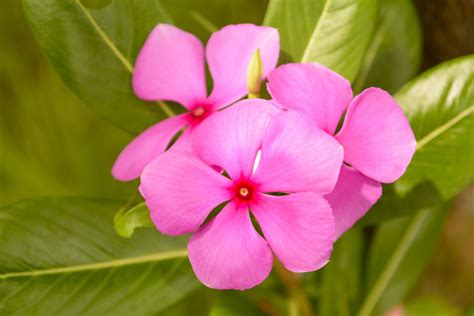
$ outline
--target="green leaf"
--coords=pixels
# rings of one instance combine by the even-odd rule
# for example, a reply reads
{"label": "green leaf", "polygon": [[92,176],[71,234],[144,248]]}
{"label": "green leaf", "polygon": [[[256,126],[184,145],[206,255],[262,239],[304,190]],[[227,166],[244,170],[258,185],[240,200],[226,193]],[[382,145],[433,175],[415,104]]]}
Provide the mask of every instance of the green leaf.
{"label": "green leaf", "polygon": [[137,231],[131,239],[124,239],[116,235],[110,223],[114,212],[120,205],[116,202],[77,198],[50,198],[22,202],[0,209],[0,314],[41,315],[146,315],[162,312],[198,288],[199,284],[192,272],[186,257],[185,240],[178,238],[167,238],[160,235],[156,230]]}
{"label": "green leaf", "polygon": [[364,246],[363,231],[356,229],[352,229],[345,233],[336,243],[329,262],[322,271],[323,274],[322,279],[319,315],[332,316],[330,315],[347,316],[354,315],[354,307],[358,302],[361,289],[362,257]]}
{"label": "green leaf", "polygon": [[125,184],[114,180],[110,174],[111,167],[118,153],[130,140],[130,136],[100,119],[68,89],[42,55],[27,24],[20,1],[14,0],[2,1],[0,12],[0,27],[5,31],[0,34],[1,85],[0,92],[0,177],[0,205],[6,205],[22,199],[40,196],[68,195],[114,197],[127,196],[136,184],[132,183]]}
{"label": "green leaf", "polygon": [[409,120],[417,139],[417,151],[405,174],[395,185],[398,192],[405,194],[419,183],[425,180],[429,180],[433,182],[444,198],[450,198],[467,186],[472,181],[474,174],[474,77],[474,54],[444,63],[423,74],[405,86],[396,94],[396,98],[403,108]]}
{"label": "green leaf", "polygon": [[224,293],[218,296],[210,311],[209,316],[238,316],[242,315],[251,316],[262,316],[267,315],[255,305],[246,298],[238,293],[231,293]]}
{"label": "green leaf", "polygon": [[406,316],[413,316],[434,315],[445,316],[461,316],[460,311],[456,307],[452,306],[442,297],[431,297],[428,296],[424,297],[419,297],[415,299],[410,300],[406,305],[405,312]]}
{"label": "green leaf", "polygon": [[420,26],[415,7],[411,0],[379,0],[379,15],[376,30],[366,54],[361,70],[357,78],[354,89],[356,92],[360,91],[365,87],[375,86],[380,87],[392,93],[396,91],[417,73],[421,62],[422,47],[421,46],[422,39]]}
{"label": "green leaf", "polygon": [[120,236],[130,238],[134,232],[136,228],[143,227],[153,227],[154,225],[150,217],[150,213],[146,203],[141,203],[128,210],[126,208],[122,208],[115,214],[114,219],[114,227],[116,231]]}
{"label": "green leaf", "polygon": [[404,298],[415,285],[428,263],[438,240],[447,211],[446,205],[436,208],[419,211],[416,215],[391,221],[379,226],[369,253],[369,261],[367,271],[367,283],[369,291],[357,316],[370,316],[375,309],[377,314],[398,303]]}
{"label": "green leaf", "polygon": [[357,224],[358,226],[374,225],[398,217],[412,214],[416,211],[428,208],[432,208],[438,205],[443,201],[439,193],[431,182],[422,182],[414,188],[405,196],[401,197],[396,192],[393,184],[383,186],[383,193],[381,198]]}
{"label": "green leaf", "polygon": [[265,18],[264,24],[278,28],[280,33],[282,50],[288,55],[289,59],[295,62],[317,62],[325,65],[352,81],[357,74],[361,65],[375,26],[377,7],[377,0],[270,0]]}
{"label": "green leaf", "polygon": [[211,308],[212,301],[212,290],[207,288],[201,287],[198,290],[194,291],[178,302],[173,306],[167,309],[163,312],[161,312],[157,315],[164,316],[181,316],[185,315],[202,316],[209,316]]}
{"label": "green leaf", "polygon": [[99,10],[92,10],[85,7],[80,0],[23,0],[24,10],[33,32],[49,60],[66,84],[88,105],[101,116],[128,132],[137,133],[164,117],[156,103],[147,103],[139,100],[132,91],[130,81],[133,62],[140,47],[151,30],[157,23],[170,21],[159,2],[154,0],[133,1],[129,0],[115,0],[109,5]]}
{"label": "green leaf", "polygon": [[211,33],[224,26],[230,24],[246,23],[261,24],[262,22],[266,6],[266,1],[244,0],[223,1],[221,0],[162,0],[163,5],[173,20],[175,25],[197,36],[204,42],[208,39]]}

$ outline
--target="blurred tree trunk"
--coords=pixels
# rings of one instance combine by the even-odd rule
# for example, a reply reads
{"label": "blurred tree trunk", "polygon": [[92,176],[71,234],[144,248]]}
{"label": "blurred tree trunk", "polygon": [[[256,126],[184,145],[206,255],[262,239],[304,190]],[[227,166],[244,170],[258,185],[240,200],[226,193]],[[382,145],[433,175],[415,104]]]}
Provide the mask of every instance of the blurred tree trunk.
{"label": "blurred tree trunk", "polygon": [[427,69],[446,60],[465,55],[474,53],[474,0],[414,0],[422,25],[424,41],[423,44],[423,52],[424,56],[422,70]]}

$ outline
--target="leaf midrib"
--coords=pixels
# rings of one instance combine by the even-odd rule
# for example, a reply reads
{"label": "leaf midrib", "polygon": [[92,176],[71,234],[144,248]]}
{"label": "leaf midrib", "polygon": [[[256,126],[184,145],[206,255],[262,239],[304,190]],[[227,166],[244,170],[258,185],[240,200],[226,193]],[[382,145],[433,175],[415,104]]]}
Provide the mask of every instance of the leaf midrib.
{"label": "leaf midrib", "polygon": [[106,269],[146,263],[152,262],[156,262],[187,257],[188,254],[186,249],[175,250],[133,257],[118,259],[107,261],[94,263],[74,265],[72,266],[62,267],[47,269],[36,270],[20,272],[13,272],[2,274],[0,274],[0,280],[4,280],[17,277],[31,277],[44,275],[59,274],[87,271]]}
{"label": "leaf midrib", "polygon": [[301,59],[301,62],[309,62],[309,57],[311,48],[316,40],[316,35],[318,32],[321,24],[324,17],[327,13],[329,7],[332,0],[326,0],[326,1],[319,17],[318,21],[317,21],[309,40],[307,44]]}
{"label": "leaf midrib", "polygon": [[418,150],[422,148],[435,139],[448,130],[468,116],[474,112],[474,105],[471,105],[452,118],[429,133],[417,142],[417,146],[416,149]]}
{"label": "leaf midrib", "polygon": [[78,6],[84,14],[89,22],[103,40],[107,46],[111,49],[114,54],[128,71],[133,74],[133,67],[129,60],[126,58],[113,42],[102,29],[94,18],[88,10],[84,6],[80,0],[75,0]]}
{"label": "leaf midrib", "polygon": [[[134,68],[126,56],[121,52],[110,38],[100,26],[91,14],[87,9],[82,3],[81,0],[75,0],[76,3],[81,10],[84,14],[89,22],[96,32],[97,32],[104,42],[111,50],[127,71],[131,74],[133,74]],[[168,117],[171,117],[175,115],[174,111],[163,101],[157,101],[157,104]]]}

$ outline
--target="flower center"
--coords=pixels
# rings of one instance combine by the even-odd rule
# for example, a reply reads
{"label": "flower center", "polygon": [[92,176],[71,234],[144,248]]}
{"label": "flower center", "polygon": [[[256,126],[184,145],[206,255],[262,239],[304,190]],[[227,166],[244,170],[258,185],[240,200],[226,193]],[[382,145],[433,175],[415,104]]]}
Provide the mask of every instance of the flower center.
{"label": "flower center", "polygon": [[190,111],[191,117],[191,125],[196,125],[200,123],[210,115],[212,114],[212,107],[206,104],[197,104],[195,108]]}
{"label": "flower center", "polygon": [[241,188],[239,192],[240,196],[243,197],[247,197],[249,195],[249,191],[248,189],[244,187],[245,188]]}
{"label": "flower center", "polygon": [[255,184],[254,184],[249,181],[245,179],[240,180],[236,181],[235,180],[232,190],[234,197],[239,200],[245,202],[253,199],[255,194],[256,190]]}
{"label": "flower center", "polygon": [[192,111],[193,115],[197,118],[203,116],[206,111],[205,110],[202,106],[201,106],[197,108]]}

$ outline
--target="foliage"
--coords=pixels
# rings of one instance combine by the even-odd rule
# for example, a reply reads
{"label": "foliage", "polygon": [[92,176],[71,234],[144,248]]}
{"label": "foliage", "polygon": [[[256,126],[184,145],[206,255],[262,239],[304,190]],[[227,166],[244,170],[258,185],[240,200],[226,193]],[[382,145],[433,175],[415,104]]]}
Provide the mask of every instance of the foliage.
{"label": "foliage", "polygon": [[[1,58],[14,61],[1,66],[4,89],[0,94],[7,102],[1,102],[0,145],[2,149],[0,171],[0,203],[4,205],[29,197],[33,198],[0,208],[0,314],[51,315],[120,315],[141,314],[180,315],[193,313],[199,315],[246,315],[301,313],[311,309],[322,315],[378,315],[406,300],[428,263],[446,218],[450,200],[471,183],[474,175],[474,115],[474,55],[449,61],[417,76],[421,57],[421,38],[418,19],[410,0],[277,0],[261,1],[239,0],[226,1],[116,0],[22,0],[24,12],[36,40],[54,69],[75,96],[67,92],[50,69],[39,59],[27,64],[7,45],[18,36],[12,28],[2,40]],[[321,270],[301,278],[287,279],[276,273],[257,289],[242,293],[212,291],[199,284],[186,259],[185,239],[160,236],[154,229],[138,228],[151,226],[146,205],[124,203],[137,183],[118,184],[111,179],[109,170],[115,156],[130,138],[124,132],[93,116],[81,103],[126,132],[135,134],[166,116],[159,104],[139,101],[130,88],[130,76],[137,53],[149,31],[159,22],[171,23],[195,34],[205,42],[212,31],[226,24],[247,22],[274,26],[280,31],[282,51],[280,62],[320,62],[349,78],[357,92],[368,86],[379,86],[392,92],[406,113],[418,141],[417,151],[405,175],[396,183],[384,186],[384,196],[360,223],[336,242],[331,261]],[[425,309],[432,314],[449,308],[429,301],[410,300],[406,308],[410,316]],[[21,46],[25,51],[37,49],[27,39]],[[59,197],[65,195],[95,196],[100,198]],[[32,68],[43,76],[29,78]],[[14,85],[17,80],[23,82],[21,89]],[[38,198],[44,195],[57,196],[50,198]]]}

